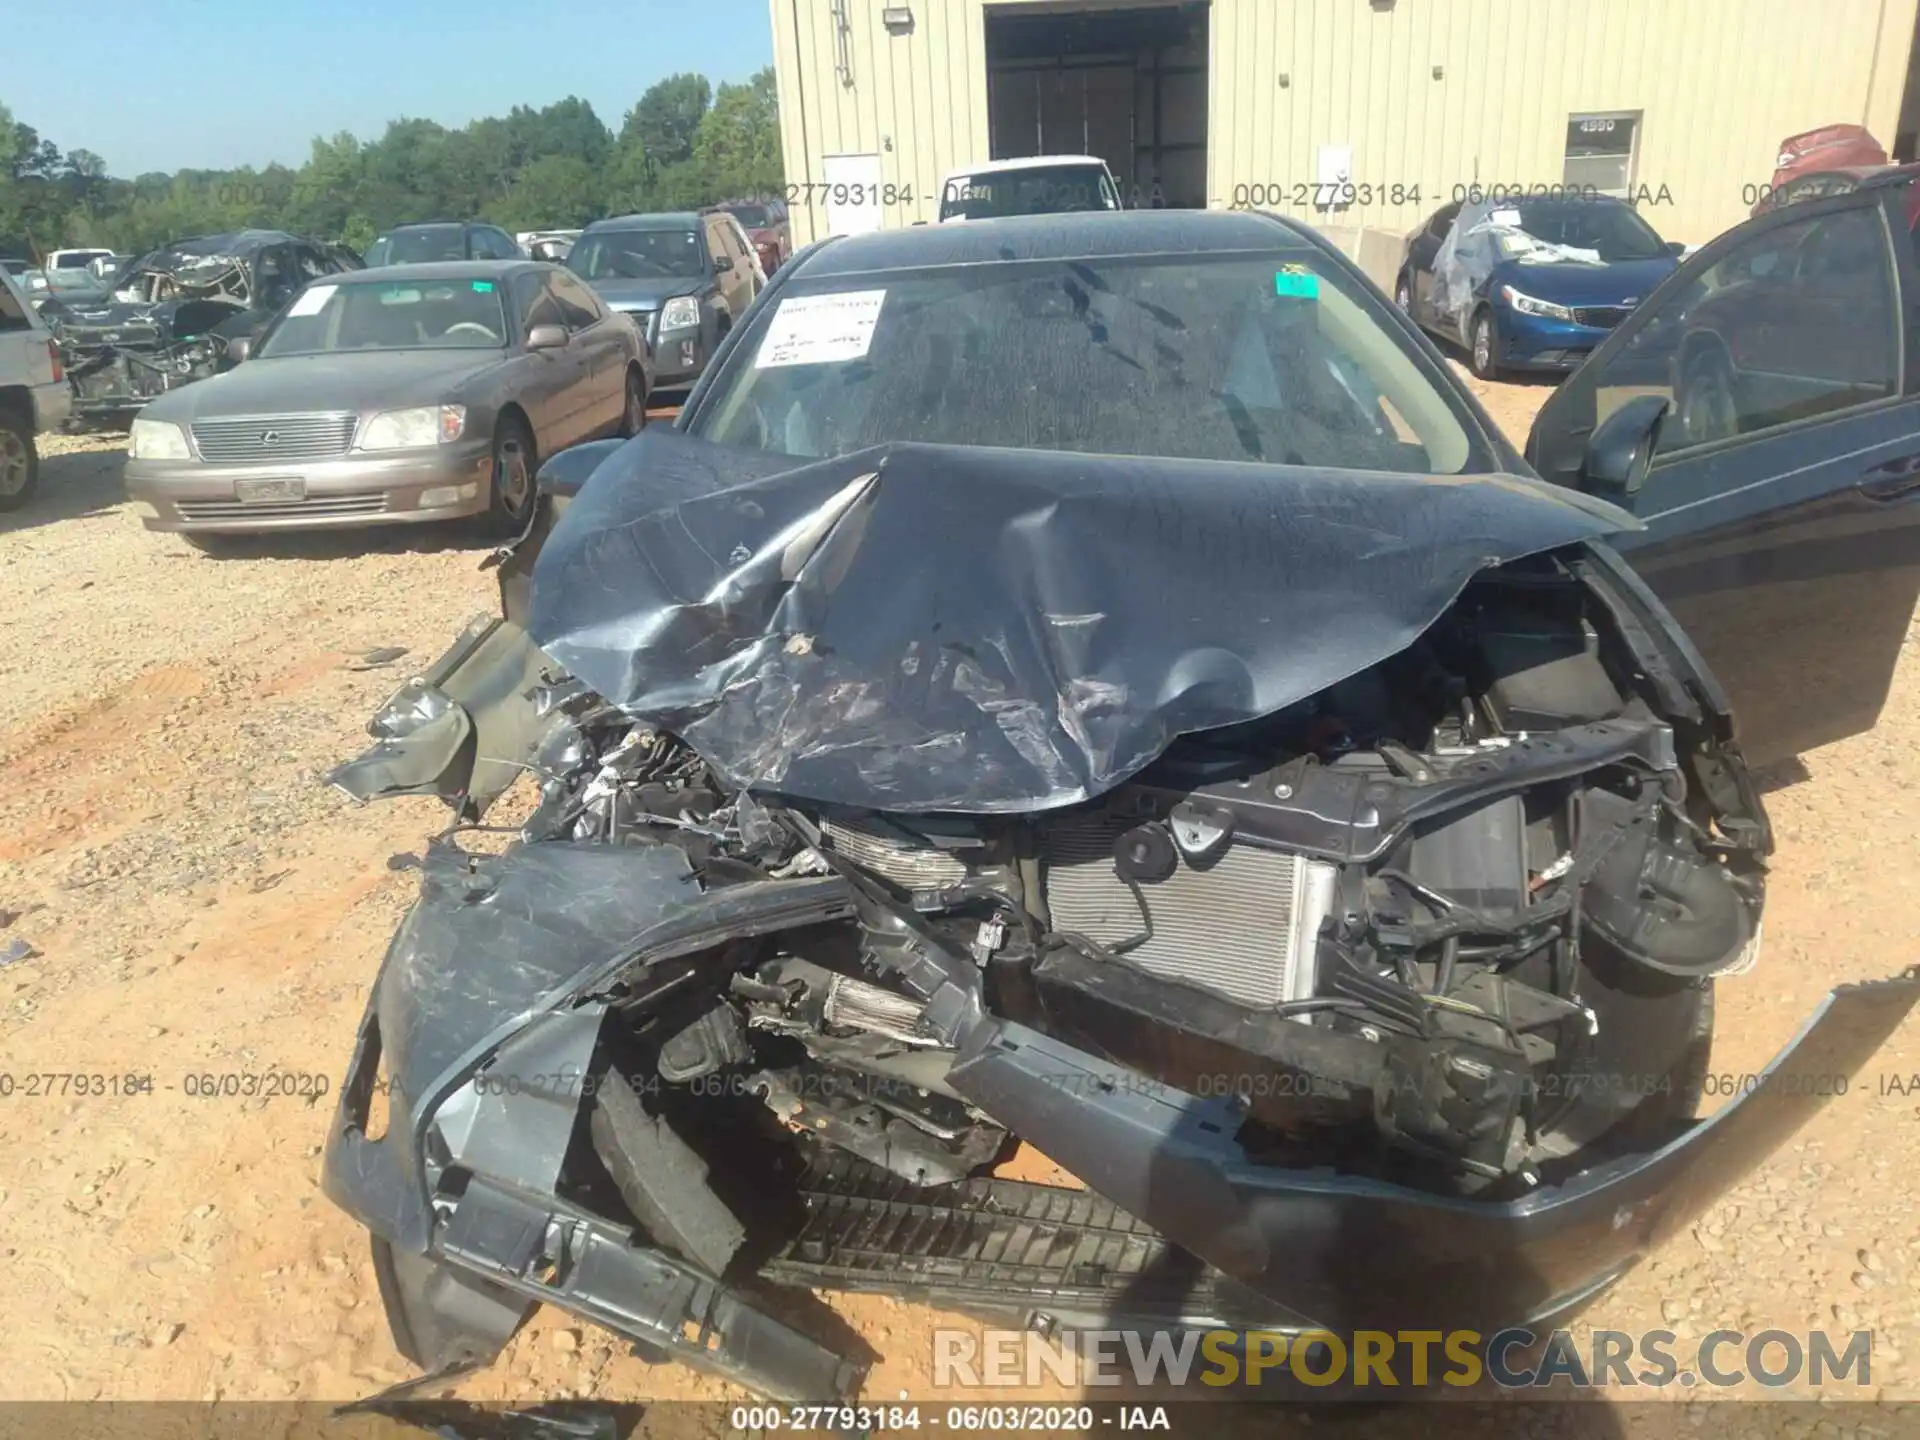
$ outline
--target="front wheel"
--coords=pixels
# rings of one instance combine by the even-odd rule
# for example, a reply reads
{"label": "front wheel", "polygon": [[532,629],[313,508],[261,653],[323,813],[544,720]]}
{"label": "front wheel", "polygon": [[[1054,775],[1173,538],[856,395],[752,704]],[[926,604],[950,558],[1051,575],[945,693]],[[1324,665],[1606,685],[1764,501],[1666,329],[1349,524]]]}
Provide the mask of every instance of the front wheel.
{"label": "front wheel", "polygon": [[11,511],[24,506],[36,491],[38,474],[38,459],[32,419],[10,409],[0,412],[0,511]]}
{"label": "front wheel", "polygon": [[492,497],[483,527],[494,536],[512,538],[522,532],[533,507],[535,491],[536,456],[533,438],[524,421],[513,415],[503,416],[497,424],[492,457]]}
{"label": "front wheel", "polygon": [[1498,333],[1495,318],[1490,310],[1483,309],[1476,313],[1470,329],[1469,342],[1470,365],[1473,373],[1477,378],[1490,381],[1500,379],[1501,369],[1498,357]]}

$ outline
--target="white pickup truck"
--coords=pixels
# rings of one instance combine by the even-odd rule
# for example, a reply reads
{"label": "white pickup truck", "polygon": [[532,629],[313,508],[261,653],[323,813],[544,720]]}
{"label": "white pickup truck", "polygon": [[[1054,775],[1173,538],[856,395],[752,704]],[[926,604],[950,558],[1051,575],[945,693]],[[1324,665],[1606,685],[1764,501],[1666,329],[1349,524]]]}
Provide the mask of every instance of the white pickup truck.
{"label": "white pickup truck", "polygon": [[36,434],[53,430],[64,424],[70,414],[72,398],[52,335],[10,275],[0,269],[0,513],[24,506],[36,487],[38,468]]}

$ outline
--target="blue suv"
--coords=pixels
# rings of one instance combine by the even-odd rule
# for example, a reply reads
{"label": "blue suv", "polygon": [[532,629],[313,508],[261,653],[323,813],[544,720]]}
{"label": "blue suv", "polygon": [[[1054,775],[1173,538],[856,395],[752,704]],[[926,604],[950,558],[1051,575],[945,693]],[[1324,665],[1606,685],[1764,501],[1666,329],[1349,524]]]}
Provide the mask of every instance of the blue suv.
{"label": "blue suv", "polygon": [[1449,204],[1411,237],[1395,291],[1396,302],[1423,328],[1466,347],[1475,376],[1490,380],[1510,371],[1572,372],[1662,279],[1675,269],[1685,246],[1664,241],[1631,204],[1609,197],[1555,197]]}

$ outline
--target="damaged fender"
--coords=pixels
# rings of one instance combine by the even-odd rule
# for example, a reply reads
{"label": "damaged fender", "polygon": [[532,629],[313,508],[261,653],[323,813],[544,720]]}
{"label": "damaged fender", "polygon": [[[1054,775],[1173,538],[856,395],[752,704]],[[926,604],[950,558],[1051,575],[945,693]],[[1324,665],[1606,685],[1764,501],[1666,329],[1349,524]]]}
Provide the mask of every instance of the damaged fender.
{"label": "damaged fender", "polygon": [[[376,1268],[397,1347],[413,1362],[434,1371],[490,1361],[539,1302],[553,1303],[648,1348],[778,1398],[815,1401],[840,1398],[858,1385],[859,1365],[826,1350],[701,1270],[554,1194],[606,1003],[598,990],[620,971],[631,986],[670,989],[710,947],[737,936],[845,917],[853,909],[845,883],[833,877],[747,884],[702,893],[682,852],[671,847],[545,844],[472,859],[441,845],[428,852],[421,897],[392,941],[361,1028],[325,1153],[323,1191],[373,1233]],[[387,1126],[377,1138],[370,1131],[375,1091],[385,1090]]]}

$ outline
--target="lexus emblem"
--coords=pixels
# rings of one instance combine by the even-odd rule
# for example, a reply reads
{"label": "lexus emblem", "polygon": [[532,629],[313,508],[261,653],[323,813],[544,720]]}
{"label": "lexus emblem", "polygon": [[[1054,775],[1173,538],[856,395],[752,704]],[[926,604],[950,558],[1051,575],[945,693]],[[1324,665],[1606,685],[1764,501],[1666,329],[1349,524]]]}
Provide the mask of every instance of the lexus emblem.
{"label": "lexus emblem", "polygon": [[277,444],[280,437],[279,432],[274,430],[270,430],[263,433],[261,437],[261,443],[266,446],[272,446]]}

